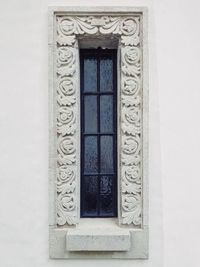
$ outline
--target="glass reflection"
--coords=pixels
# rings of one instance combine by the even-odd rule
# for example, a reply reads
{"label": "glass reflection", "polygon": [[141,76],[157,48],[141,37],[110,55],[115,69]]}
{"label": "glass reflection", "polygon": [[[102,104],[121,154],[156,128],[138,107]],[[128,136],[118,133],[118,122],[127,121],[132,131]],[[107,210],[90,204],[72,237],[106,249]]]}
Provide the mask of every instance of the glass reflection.
{"label": "glass reflection", "polygon": [[98,162],[97,145],[97,138],[94,136],[86,136],[84,141],[84,150],[85,154],[84,159],[84,173],[97,173],[98,169]]}
{"label": "glass reflection", "polygon": [[87,92],[93,92],[97,91],[97,59],[93,58],[85,58],[84,61],[84,91]]}
{"label": "glass reflection", "polygon": [[104,92],[108,92],[113,90],[113,63],[112,59],[108,58],[102,58],[100,61],[100,91]]}
{"label": "glass reflection", "polygon": [[100,98],[100,128],[101,132],[102,132],[106,133],[113,132],[113,96],[108,95],[102,95]]}
{"label": "glass reflection", "polygon": [[111,136],[101,136],[101,169],[101,173],[112,173],[114,172],[113,165],[113,137]]}
{"label": "glass reflection", "polygon": [[84,118],[85,132],[88,133],[93,133],[97,132],[97,97],[95,96],[91,96],[91,95],[89,96],[85,96],[84,99]]}

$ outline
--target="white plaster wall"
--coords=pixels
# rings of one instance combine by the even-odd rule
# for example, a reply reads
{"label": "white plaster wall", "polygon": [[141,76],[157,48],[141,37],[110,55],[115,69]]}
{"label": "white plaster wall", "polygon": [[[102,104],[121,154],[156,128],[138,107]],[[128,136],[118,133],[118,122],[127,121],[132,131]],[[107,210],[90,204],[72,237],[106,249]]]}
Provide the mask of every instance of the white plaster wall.
{"label": "white plaster wall", "polygon": [[[0,5],[0,267],[38,267],[69,266],[73,267],[96,266],[103,266],[172,267],[200,267],[199,249],[200,231],[200,221],[199,210],[200,196],[199,192],[200,180],[199,162],[200,158],[200,84],[199,80],[200,44],[200,5],[198,0],[167,0],[137,1],[75,0],[56,1],[34,0],[1,0]],[[68,261],[48,259],[48,112],[47,59],[47,5],[149,5],[150,17],[150,168],[149,172],[150,202],[150,259],[146,261],[87,260],[83,261],[79,260]]]}

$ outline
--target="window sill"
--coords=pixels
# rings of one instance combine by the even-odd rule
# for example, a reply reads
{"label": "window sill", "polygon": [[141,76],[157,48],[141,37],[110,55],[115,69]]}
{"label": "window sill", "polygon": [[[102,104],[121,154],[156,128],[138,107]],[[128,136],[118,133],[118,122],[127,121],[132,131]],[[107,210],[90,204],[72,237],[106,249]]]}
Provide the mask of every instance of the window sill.
{"label": "window sill", "polygon": [[77,226],[68,228],[64,227],[60,227],[56,229],[52,226],[50,229],[50,258],[66,258],[89,259],[96,258],[103,259],[108,258],[141,259],[148,259],[148,228],[146,225],[141,229],[135,229],[124,227],[125,226],[120,227],[117,222],[117,218],[91,218],[81,218]]}
{"label": "window sill", "polygon": [[79,227],[76,229],[71,229],[67,231],[66,238],[66,250],[69,251],[128,251],[130,248],[130,233],[128,229],[121,228],[116,224],[114,219],[92,219],[92,225],[91,223],[91,219],[81,219]]}
{"label": "window sill", "polygon": [[66,247],[67,251],[128,251],[130,248],[130,234],[128,230],[123,230],[119,228],[119,230],[118,231],[107,228],[108,229],[97,229],[92,231],[88,230],[70,230],[67,232],[66,239]]}

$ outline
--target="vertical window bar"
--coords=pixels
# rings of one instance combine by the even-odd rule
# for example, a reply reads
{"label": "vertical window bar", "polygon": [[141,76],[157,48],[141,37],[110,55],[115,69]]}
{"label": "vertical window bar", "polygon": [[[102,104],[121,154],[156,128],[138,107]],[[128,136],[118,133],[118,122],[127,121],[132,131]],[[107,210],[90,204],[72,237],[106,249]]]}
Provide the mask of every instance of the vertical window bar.
{"label": "vertical window bar", "polygon": [[[97,99],[97,118],[98,124],[97,128],[98,132],[99,133],[100,133],[100,57],[98,52],[97,54],[97,90],[98,94]],[[98,174],[100,174],[100,142],[100,137],[98,133],[98,135],[97,139],[98,145]],[[99,216],[100,204],[100,175],[98,175],[98,214]],[[99,50],[100,49],[96,50],[99,51]]]}
{"label": "vertical window bar", "polygon": [[117,215],[117,193],[118,195],[117,188],[117,177],[118,173],[117,164],[117,131],[118,127],[117,122],[117,54],[115,50],[113,54],[112,53],[113,65],[113,123],[115,126],[113,129],[114,133],[113,140],[113,154],[114,166],[114,170],[115,174],[113,180],[115,179],[114,184],[114,190],[112,191],[114,206],[114,211]]}
{"label": "vertical window bar", "polygon": [[80,52],[80,92],[80,99],[81,97],[80,105],[81,115],[80,113],[81,119],[81,136],[80,134],[81,140],[81,155],[80,166],[81,170],[80,171],[81,175],[80,188],[81,189],[80,192],[81,195],[80,200],[80,206],[81,216],[84,209],[83,194],[83,193],[85,190],[84,183],[82,175],[82,171],[84,167],[84,163],[82,155],[84,155],[84,147],[83,143],[84,141],[84,137],[82,134],[82,133],[84,130],[84,95],[82,94],[84,83],[84,67],[83,69],[84,63],[84,58],[82,54]]}

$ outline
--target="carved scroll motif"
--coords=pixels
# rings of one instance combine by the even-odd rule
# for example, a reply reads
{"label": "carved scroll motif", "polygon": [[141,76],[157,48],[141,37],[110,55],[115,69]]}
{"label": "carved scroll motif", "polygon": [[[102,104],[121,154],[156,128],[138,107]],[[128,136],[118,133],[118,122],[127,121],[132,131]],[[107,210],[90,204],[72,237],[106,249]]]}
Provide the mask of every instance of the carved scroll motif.
{"label": "carved scroll motif", "polygon": [[119,100],[121,104],[120,124],[121,150],[120,160],[119,164],[121,169],[119,176],[121,186],[120,190],[121,196],[121,213],[120,215],[122,224],[132,224],[137,227],[142,225],[142,138],[141,134],[142,128],[142,107],[141,68],[140,25],[140,16],[131,17],[105,16],[82,16],[78,17],[62,16],[57,16],[57,37],[56,35],[57,51],[57,118],[57,225],[69,224],[70,225],[78,223],[76,191],[77,185],[77,157],[76,148],[79,143],[77,135],[77,116],[80,115],[76,113],[77,107],[76,68],[76,58],[75,47],[77,40],[77,35],[87,35],[91,36],[110,35],[117,35],[121,42],[121,94]]}
{"label": "carved scroll motif", "polygon": [[74,80],[75,68],[75,47],[59,46],[57,49],[57,88],[56,87],[57,93],[57,224],[62,225],[67,224],[71,225],[77,223],[76,200],[76,160],[77,162],[76,153],[76,115],[76,89]]}
{"label": "carved scroll motif", "polygon": [[122,59],[121,63],[122,73],[121,90],[122,88],[121,100],[122,120],[121,124],[122,130],[122,163],[121,170],[122,192],[122,222],[125,224],[141,225],[142,221],[142,199],[141,195],[142,193],[142,172],[141,174],[142,166],[142,158],[141,149],[142,144],[141,135],[142,125],[141,120],[142,118],[141,105],[141,52],[140,48],[136,46],[124,45],[121,50],[122,54]]}

